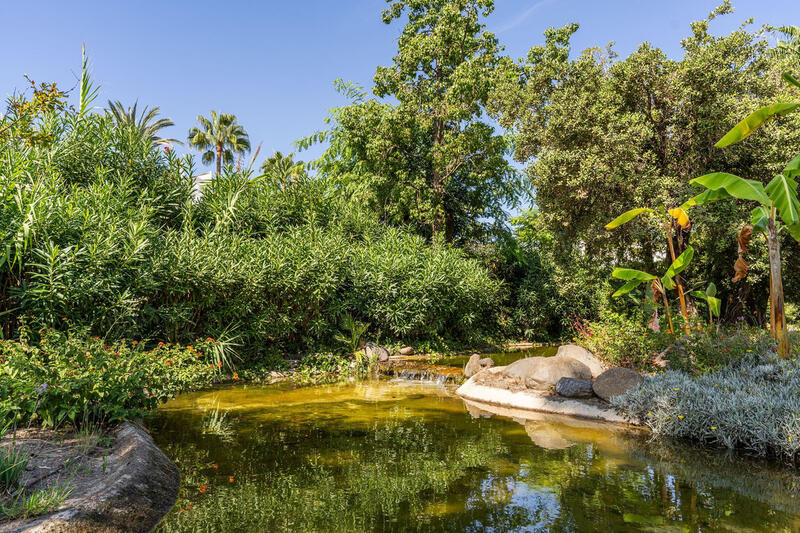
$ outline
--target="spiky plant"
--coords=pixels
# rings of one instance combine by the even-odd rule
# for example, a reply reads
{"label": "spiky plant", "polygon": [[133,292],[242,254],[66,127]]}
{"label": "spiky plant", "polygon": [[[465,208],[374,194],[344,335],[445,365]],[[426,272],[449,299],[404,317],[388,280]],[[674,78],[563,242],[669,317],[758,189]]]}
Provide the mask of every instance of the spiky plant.
{"label": "spiky plant", "polygon": [[221,174],[221,166],[223,162],[229,164],[233,162],[235,154],[243,154],[250,151],[250,144],[249,137],[242,126],[236,122],[236,115],[221,113],[212,110],[210,119],[200,115],[196,118],[200,127],[194,127],[189,131],[188,140],[190,145],[203,152],[202,157],[203,163],[208,164],[216,160],[216,175]]}
{"label": "spiky plant", "polygon": [[154,144],[161,145],[166,145],[176,143],[183,144],[175,138],[162,138],[157,134],[163,129],[174,126],[173,120],[166,118],[158,118],[160,111],[160,107],[156,106],[152,108],[146,106],[138,113],[138,101],[131,107],[124,107],[120,101],[108,101],[108,106],[105,112],[112,117],[117,126],[122,127],[131,128],[138,132],[142,137],[150,139]]}

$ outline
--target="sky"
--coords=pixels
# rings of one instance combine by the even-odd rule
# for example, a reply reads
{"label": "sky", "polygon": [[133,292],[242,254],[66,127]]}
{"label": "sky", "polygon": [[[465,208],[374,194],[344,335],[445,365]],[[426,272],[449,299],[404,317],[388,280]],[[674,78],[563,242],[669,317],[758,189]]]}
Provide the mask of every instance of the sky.
{"label": "sky", "polygon": [[[211,109],[235,114],[249,134],[254,148],[264,142],[259,161],[276,150],[292,152],[294,141],[322,128],[329,109],[346,103],[334,90],[333,81],[338,77],[371,88],[376,66],[391,64],[402,24],[384,25],[379,14],[386,4],[385,0],[355,0],[169,1],[18,1],[0,0],[0,96],[25,88],[24,73],[37,81],[56,81],[62,89],[74,88],[80,68],[81,43],[85,41],[93,77],[102,89],[97,105],[104,106],[108,99],[159,107],[176,124],[163,135],[183,139],[199,114],[208,115]],[[574,52],[615,41],[615,51],[623,58],[645,40],[663,49],[670,57],[681,57],[680,40],[689,33],[689,22],[704,18],[721,0],[496,0],[495,12],[486,20],[487,28],[496,33],[508,56],[522,58],[530,47],[541,43],[545,28],[578,22],[581,28],[573,39]],[[712,33],[728,33],[752,16],[757,24],[800,25],[800,0],[734,0],[735,13],[713,22]],[[298,156],[305,161],[319,154],[319,148]]]}

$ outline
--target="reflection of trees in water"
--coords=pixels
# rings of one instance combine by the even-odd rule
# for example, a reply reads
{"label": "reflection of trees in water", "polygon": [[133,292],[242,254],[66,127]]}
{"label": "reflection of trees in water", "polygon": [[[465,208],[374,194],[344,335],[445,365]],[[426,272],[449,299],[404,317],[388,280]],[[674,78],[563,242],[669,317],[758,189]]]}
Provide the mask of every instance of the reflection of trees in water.
{"label": "reflection of trees in water", "polygon": [[[624,531],[634,529],[665,529],[673,525],[786,529],[788,516],[771,512],[770,504],[792,501],[782,486],[789,478],[761,465],[743,476],[734,457],[725,464],[715,456],[691,453],[691,447],[664,447],[600,426],[573,420],[556,424],[544,419],[526,423],[524,428],[505,421],[450,416],[426,417],[390,416],[368,424],[343,424],[339,419],[259,419],[240,418],[234,427],[219,423],[226,416],[214,410],[188,420],[184,414],[162,424],[171,433],[168,453],[179,461],[184,477],[180,503],[161,531],[279,530],[336,531],[368,530],[449,531],[504,531],[546,529],[553,531]],[[225,427],[231,441],[208,437]],[[222,472],[210,471],[210,464],[219,462]],[[208,483],[208,490],[200,495],[197,485]],[[192,512],[178,513],[191,501]],[[229,474],[236,474],[236,483],[228,483]]]}
{"label": "reflection of trees in water", "polygon": [[202,419],[203,433],[218,436],[222,442],[230,443],[234,441],[236,433],[235,424],[230,418],[227,410],[220,409],[220,403],[217,399],[212,407],[208,408],[205,412]]}

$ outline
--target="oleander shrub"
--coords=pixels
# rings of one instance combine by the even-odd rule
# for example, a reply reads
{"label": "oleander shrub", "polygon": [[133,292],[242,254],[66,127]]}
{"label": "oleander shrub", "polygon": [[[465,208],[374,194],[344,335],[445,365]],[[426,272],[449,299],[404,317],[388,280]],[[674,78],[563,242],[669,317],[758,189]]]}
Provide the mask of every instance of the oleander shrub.
{"label": "oleander shrub", "polygon": [[68,422],[78,427],[87,424],[100,424],[139,417],[180,392],[209,385],[219,373],[220,367],[207,356],[212,341],[202,341],[196,346],[160,345],[146,351],[140,342],[121,340],[107,344],[98,337],[92,338],[55,330],[44,330],[35,336],[40,340],[33,342],[23,330],[22,340],[0,342],[0,412],[5,416],[0,425],[12,424],[16,426],[34,421],[53,428]]}
{"label": "oleander shrub", "polygon": [[640,386],[612,399],[612,404],[633,421],[648,426],[656,437],[689,439],[720,447],[741,449],[757,455],[772,455],[796,461],[800,450],[800,366],[797,360],[783,360],[769,354],[753,354],[718,370],[694,376],[678,370],[672,370],[646,377]]}

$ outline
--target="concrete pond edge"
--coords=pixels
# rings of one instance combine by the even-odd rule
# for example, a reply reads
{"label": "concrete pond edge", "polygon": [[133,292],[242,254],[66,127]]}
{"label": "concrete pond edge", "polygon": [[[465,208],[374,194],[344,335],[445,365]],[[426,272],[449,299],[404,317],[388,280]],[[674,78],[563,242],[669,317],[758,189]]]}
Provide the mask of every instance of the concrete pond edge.
{"label": "concrete pond edge", "polygon": [[151,531],[163,518],[176,502],[180,483],[180,473],[176,466],[155,443],[147,431],[138,425],[125,421],[115,429],[111,452],[107,457],[106,474],[88,492],[70,495],[58,510],[42,516],[0,524],[0,533],[49,533],[106,532],[110,533]]}
{"label": "concrete pond edge", "polygon": [[[505,389],[476,384],[475,379],[481,374],[476,374],[459,387],[454,393],[462,399],[480,403],[484,406],[495,406],[506,409],[512,409],[518,416],[523,417],[525,412],[548,413],[604,422],[618,425],[633,426],[629,421],[610,406],[602,406],[594,402],[563,398],[544,391],[525,390],[516,392]],[[499,372],[506,367],[495,367],[483,372]]]}

